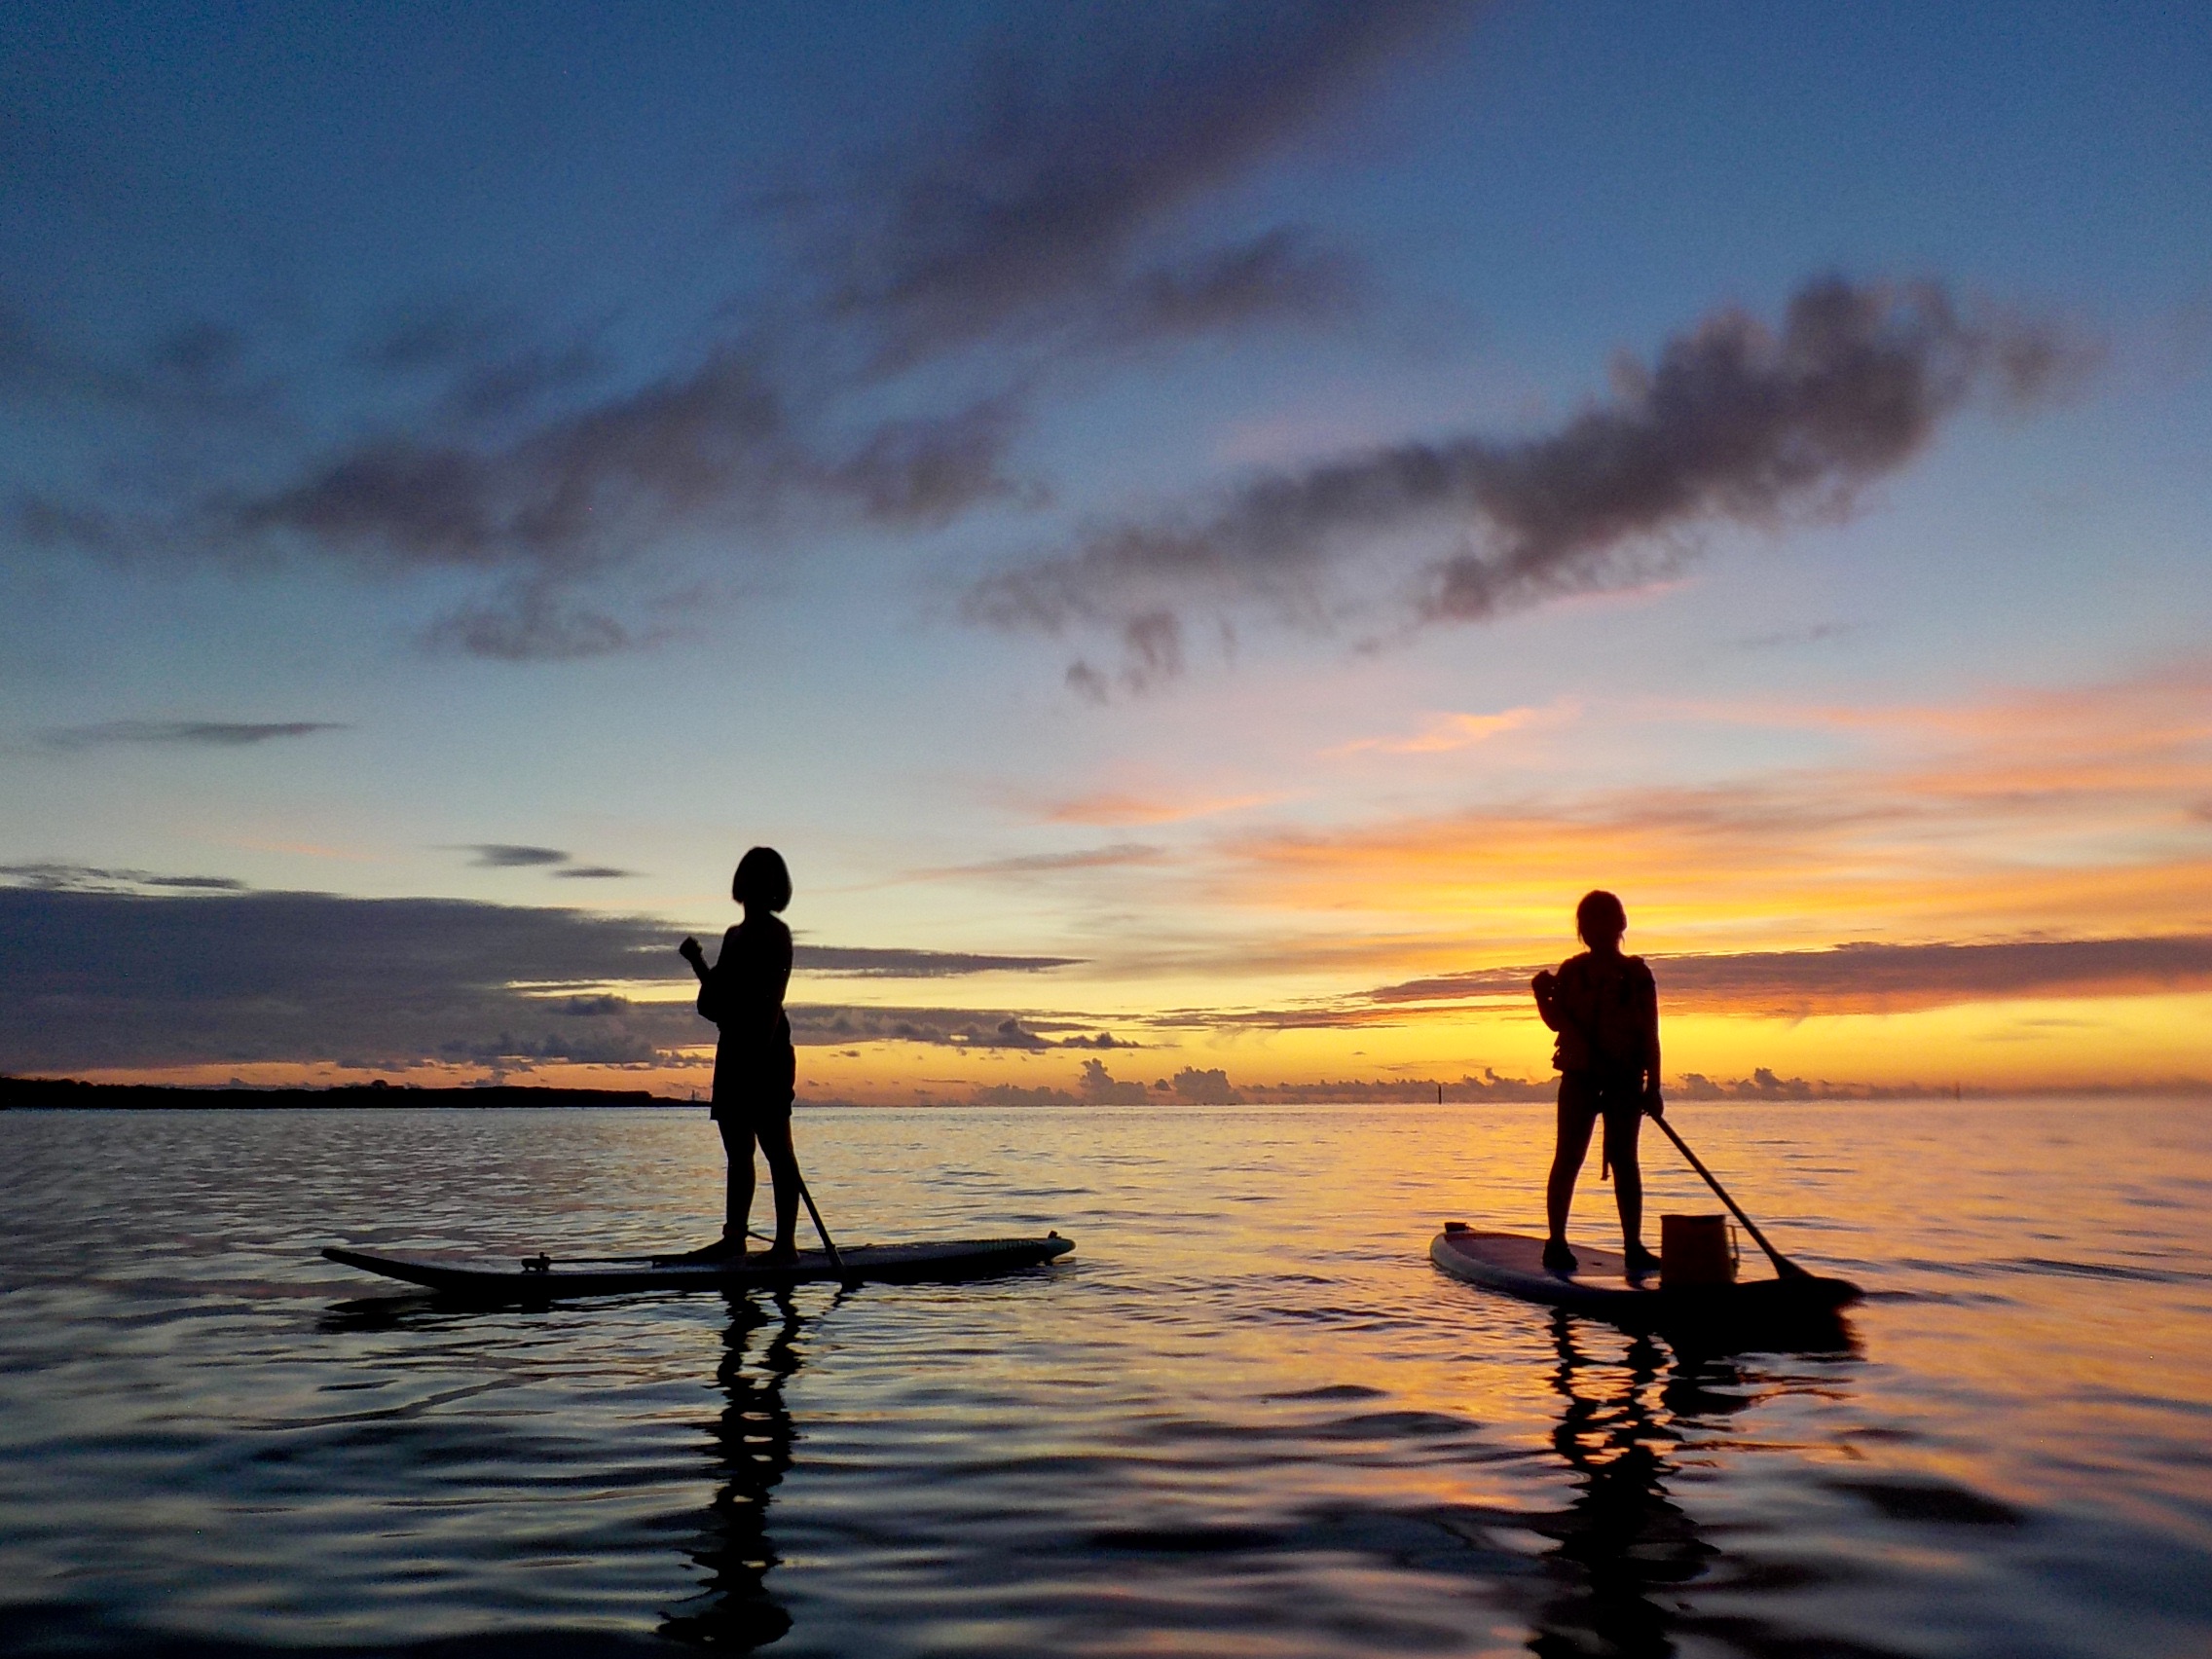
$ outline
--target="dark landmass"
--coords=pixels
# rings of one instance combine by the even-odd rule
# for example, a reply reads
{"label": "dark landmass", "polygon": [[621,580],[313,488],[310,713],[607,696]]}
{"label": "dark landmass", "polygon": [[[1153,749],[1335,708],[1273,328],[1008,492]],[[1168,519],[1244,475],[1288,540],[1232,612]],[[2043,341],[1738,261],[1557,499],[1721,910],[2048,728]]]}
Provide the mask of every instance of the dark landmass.
{"label": "dark landmass", "polygon": [[503,1086],[421,1088],[375,1083],[316,1088],[184,1088],[164,1086],[94,1084],[69,1079],[0,1078],[0,1108],[201,1109],[373,1108],[527,1108],[661,1106],[692,1103],[642,1089],[626,1090]]}

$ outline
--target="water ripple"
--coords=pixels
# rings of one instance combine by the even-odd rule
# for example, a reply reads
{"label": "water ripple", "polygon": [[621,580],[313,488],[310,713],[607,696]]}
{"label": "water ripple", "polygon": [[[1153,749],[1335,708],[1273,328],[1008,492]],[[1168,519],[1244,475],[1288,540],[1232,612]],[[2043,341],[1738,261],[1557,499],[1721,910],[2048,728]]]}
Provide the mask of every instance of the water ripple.
{"label": "water ripple", "polygon": [[[1684,1130],[1793,1253],[1867,1280],[1876,1291],[1830,1352],[1698,1354],[1490,1298],[1428,1268],[1426,1238],[1444,1215],[1528,1226],[1547,1147],[1546,1114],[1524,1109],[803,1113],[800,1145],[830,1224],[852,1239],[1060,1228],[1079,1243],[1065,1266],[987,1283],[746,1296],[636,1295],[533,1311],[462,1312],[417,1294],[385,1295],[313,1254],[328,1240],[516,1257],[545,1246],[630,1254],[703,1236],[718,1209],[719,1151],[701,1112],[5,1114],[0,1128],[0,1652],[627,1654],[707,1647],[796,1654],[1136,1654],[2128,1655],[2196,1650],[2212,1640],[2212,1336],[2199,1199],[2212,1176],[2206,1115],[2013,1102],[1926,1116],[1908,1107],[1678,1108]],[[1658,1168],[1653,1207],[1711,1208],[1686,1174]],[[1603,1241],[1601,1187],[1584,1196],[1583,1231]]]}

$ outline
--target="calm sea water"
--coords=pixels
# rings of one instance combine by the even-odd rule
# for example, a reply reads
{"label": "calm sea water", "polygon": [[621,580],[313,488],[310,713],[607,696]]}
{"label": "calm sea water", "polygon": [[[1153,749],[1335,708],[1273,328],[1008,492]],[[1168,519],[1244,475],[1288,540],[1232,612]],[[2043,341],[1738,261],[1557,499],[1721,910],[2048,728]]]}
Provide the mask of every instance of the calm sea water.
{"label": "calm sea water", "polygon": [[[2180,1103],[1677,1107],[1674,1120],[1784,1246],[1875,1289],[1834,1351],[1702,1357],[1486,1295],[1436,1274],[1424,1248],[1443,1218],[1536,1230],[1550,1119],[1544,1108],[801,1112],[800,1154],[839,1242],[1060,1229],[1079,1248],[1060,1266],[980,1285],[604,1300],[535,1312],[452,1312],[316,1259],[326,1241],[427,1249],[625,1251],[703,1238],[718,1208],[719,1148],[701,1111],[0,1113],[0,1651],[670,1652],[773,1644],[779,1654],[1206,1654],[2159,1655],[2212,1651],[2212,1108]],[[1647,1136],[1656,1208],[1714,1208]],[[1609,1193],[1585,1189],[1578,1233],[1610,1243]]]}

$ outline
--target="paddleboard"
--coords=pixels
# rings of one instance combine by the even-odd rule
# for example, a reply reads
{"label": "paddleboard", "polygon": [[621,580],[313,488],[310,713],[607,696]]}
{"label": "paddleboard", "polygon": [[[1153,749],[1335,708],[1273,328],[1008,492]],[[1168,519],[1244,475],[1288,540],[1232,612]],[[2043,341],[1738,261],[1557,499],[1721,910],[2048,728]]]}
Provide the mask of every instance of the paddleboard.
{"label": "paddleboard", "polygon": [[1577,1269],[1569,1273],[1542,1266],[1543,1239],[1449,1223],[1432,1242],[1429,1256],[1436,1267],[1455,1278],[1526,1301],[1586,1313],[1634,1330],[1778,1325],[1825,1317],[1862,1298],[1860,1288],[1846,1280],[1816,1275],[1758,1277],[1726,1284],[1668,1287],[1659,1272],[1630,1279],[1622,1255],[1576,1243]]}
{"label": "paddleboard", "polygon": [[524,1257],[511,1266],[483,1265],[440,1258],[392,1255],[339,1246],[323,1248],[328,1260],[451,1295],[504,1302],[536,1302],[644,1290],[719,1290],[755,1287],[774,1288],[818,1281],[875,1282],[951,1281],[991,1275],[1048,1263],[1073,1249],[1073,1241],[1052,1233],[1044,1237],[968,1239],[856,1246],[841,1250],[842,1273],[825,1251],[802,1250],[794,1263],[766,1265],[756,1250],[750,1257],[705,1261],[630,1258]]}

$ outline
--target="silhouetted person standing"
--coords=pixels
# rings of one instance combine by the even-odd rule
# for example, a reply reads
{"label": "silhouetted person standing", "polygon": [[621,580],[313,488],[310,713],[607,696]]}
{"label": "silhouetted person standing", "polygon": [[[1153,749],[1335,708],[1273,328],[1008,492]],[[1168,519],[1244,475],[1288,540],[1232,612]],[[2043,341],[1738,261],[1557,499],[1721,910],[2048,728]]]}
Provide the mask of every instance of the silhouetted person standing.
{"label": "silhouetted person standing", "polygon": [[743,857],[733,877],[732,898],[744,907],[744,921],[726,931],[718,959],[710,970],[696,939],[686,938],[679,948],[702,981],[697,1011],[719,1027],[714,1074],[712,1115],[719,1128],[729,1164],[722,1241],[701,1255],[742,1255],[746,1252],[749,1214],[755,1187],[753,1151],[756,1140],[767,1159],[773,1182],[776,1233],[768,1263],[795,1260],[795,1217],[800,1198],[800,1180],[790,1133],[795,1080],[795,1053],[783,1002],[793,964],[792,933],[778,916],[792,899],[792,881],[784,860],[772,848],[755,847]]}
{"label": "silhouetted person standing", "polygon": [[1642,1195],[1637,1143],[1642,1115],[1663,1115],[1655,980],[1642,958],[1623,955],[1619,944],[1628,925],[1624,907],[1616,896],[1602,890],[1588,893],[1576,907],[1576,931],[1588,949],[1565,962],[1557,973],[1540,972],[1531,982],[1540,1015],[1558,1035],[1554,1064],[1560,1072],[1557,1146],[1547,1184],[1548,1239],[1542,1256],[1546,1268],[1570,1272],[1578,1265],[1565,1235],[1574,1188],[1596,1124],[1604,1122],[1604,1156],[1614,1181],[1630,1274],[1654,1272],[1659,1262],[1641,1242]]}

